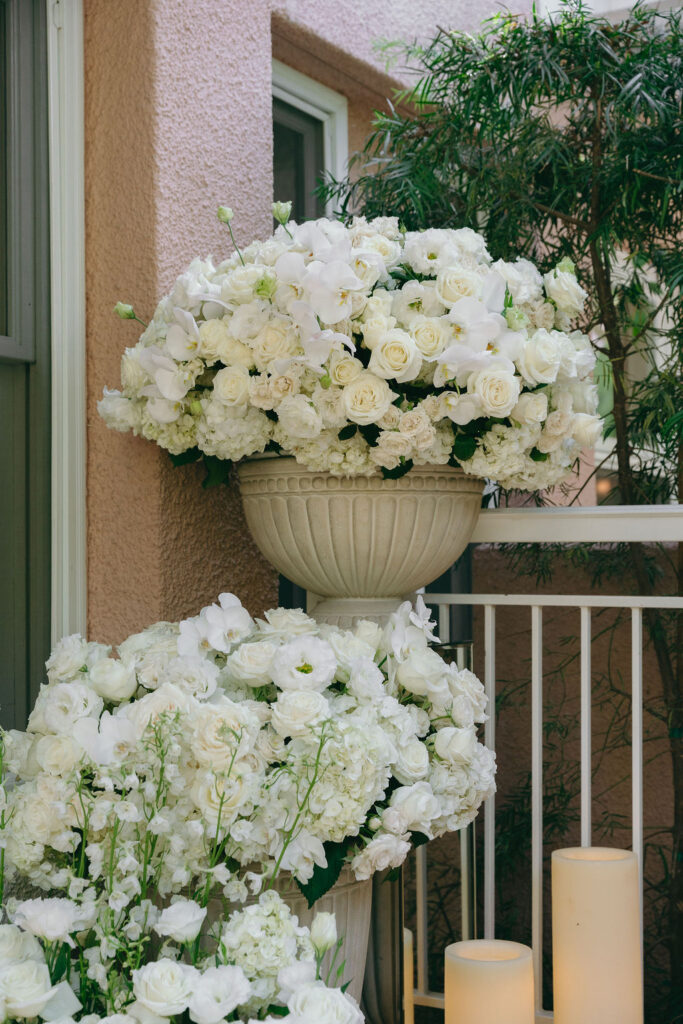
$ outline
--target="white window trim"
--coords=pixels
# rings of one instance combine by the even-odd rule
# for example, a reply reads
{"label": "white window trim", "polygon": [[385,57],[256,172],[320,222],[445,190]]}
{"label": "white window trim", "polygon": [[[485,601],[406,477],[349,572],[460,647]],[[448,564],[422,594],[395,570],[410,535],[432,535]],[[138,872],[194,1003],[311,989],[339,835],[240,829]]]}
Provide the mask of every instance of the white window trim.
{"label": "white window trim", "polygon": [[51,455],[51,631],[53,643],[63,635],[86,631],[86,383],[85,360],[85,292],[83,30],[82,0],[46,0],[47,10],[51,293],[52,450]]}
{"label": "white window trim", "polygon": [[274,59],[272,70],[272,92],[274,97],[285,102],[322,122],[323,132],[323,153],[325,170],[338,179],[346,176],[348,157],[348,105],[346,97],[282,63]]}

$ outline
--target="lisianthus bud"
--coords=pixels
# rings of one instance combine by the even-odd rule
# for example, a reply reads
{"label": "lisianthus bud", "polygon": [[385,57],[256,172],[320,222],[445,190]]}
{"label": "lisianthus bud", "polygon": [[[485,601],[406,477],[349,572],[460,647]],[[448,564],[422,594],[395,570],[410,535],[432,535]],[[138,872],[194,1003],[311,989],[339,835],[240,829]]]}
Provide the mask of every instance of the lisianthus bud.
{"label": "lisianthus bud", "polygon": [[505,309],[504,314],[509,328],[513,331],[518,331],[528,326],[529,322],[528,316],[520,309],[514,306]]}
{"label": "lisianthus bud", "polygon": [[135,313],[132,305],[120,301],[116,303],[113,312],[122,319],[135,319]]}
{"label": "lisianthus bud", "polygon": [[573,261],[568,257],[564,257],[557,265],[556,270],[563,271],[568,273],[575,274],[575,265]]}
{"label": "lisianthus bud", "polygon": [[218,219],[223,223],[228,224],[230,223],[234,216],[233,211],[230,207],[224,206],[219,206],[217,212]]}
{"label": "lisianthus bud", "polygon": [[291,216],[292,202],[274,202],[272,205],[272,213],[275,220],[284,225],[288,222]]}
{"label": "lisianthus bud", "polygon": [[311,925],[310,932],[311,941],[317,952],[321,955],[334,946],[337,941],[337,932],[335,916],[333,913],[323,912],[318,912],[314,918]]}

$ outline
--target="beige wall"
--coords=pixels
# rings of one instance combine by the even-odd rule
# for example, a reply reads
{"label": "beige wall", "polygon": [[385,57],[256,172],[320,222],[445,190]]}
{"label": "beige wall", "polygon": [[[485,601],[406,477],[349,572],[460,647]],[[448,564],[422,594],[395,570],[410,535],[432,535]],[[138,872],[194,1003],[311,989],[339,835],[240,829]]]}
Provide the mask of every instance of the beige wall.
{"label": "beige wall", "polygon": [[374,38],[429,37],[437,24],[473,29],[495,2],[391,0],[164,0],[85,0],[85,69],[88,434],[88,632],[93,638],[114,641],[150,622],[189,614],[231,588],[255,614],[276,603],[276,577],[249,541],[235,488],[202,489],[197,468],[173,469],[166,456],[151,443],[107,430],[95,412],[103,385],[117,386],[121,352],[138,339],[136,325],[115,320],[110,311],[117,300],[131,301],[144,319],[194,254],[221,256],[228,250],[225,229],[216,221],[215,206],[226,201],[236,210],[235,231],[242,243],[269,232],[272,186],[271,64],[273,56],[348,96],[350,150],[362,144],[374,108],[381,106],[395,84],[372,49]]}

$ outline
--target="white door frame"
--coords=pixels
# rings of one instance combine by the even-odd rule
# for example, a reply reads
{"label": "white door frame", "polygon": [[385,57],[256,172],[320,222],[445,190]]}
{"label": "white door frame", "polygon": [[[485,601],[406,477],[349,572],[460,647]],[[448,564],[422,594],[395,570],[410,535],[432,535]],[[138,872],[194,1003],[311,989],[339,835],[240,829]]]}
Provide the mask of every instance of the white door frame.
{"label": "white door frame", "polygon": [[51,293],[51,358],[52,401],[51,500],[52,520],[51,543],[51,632],[53,645],[62,635],[86,631],[86,383],[85,360],[85,292],[83,34],[82,0],[45,0],[47,7]]}

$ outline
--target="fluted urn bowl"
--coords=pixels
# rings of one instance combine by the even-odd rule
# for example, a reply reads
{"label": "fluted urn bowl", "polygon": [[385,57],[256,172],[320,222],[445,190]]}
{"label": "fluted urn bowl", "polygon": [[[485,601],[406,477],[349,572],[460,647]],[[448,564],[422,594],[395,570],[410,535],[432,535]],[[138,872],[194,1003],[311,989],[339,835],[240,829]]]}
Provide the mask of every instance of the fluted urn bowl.
{"label": "fluted urn bowl", "polygon": [[339,598],[392,598],[409,593],[437,578],[453,564],[469,543],[480,510],[483,482],[451,466],[417,466],[400,479],[384,479],[380,476],[342,478],[306,469],[290,457],[253,458],[239,465],[239,479],[247,524],[262,554],[282,575],[316,595]]}

